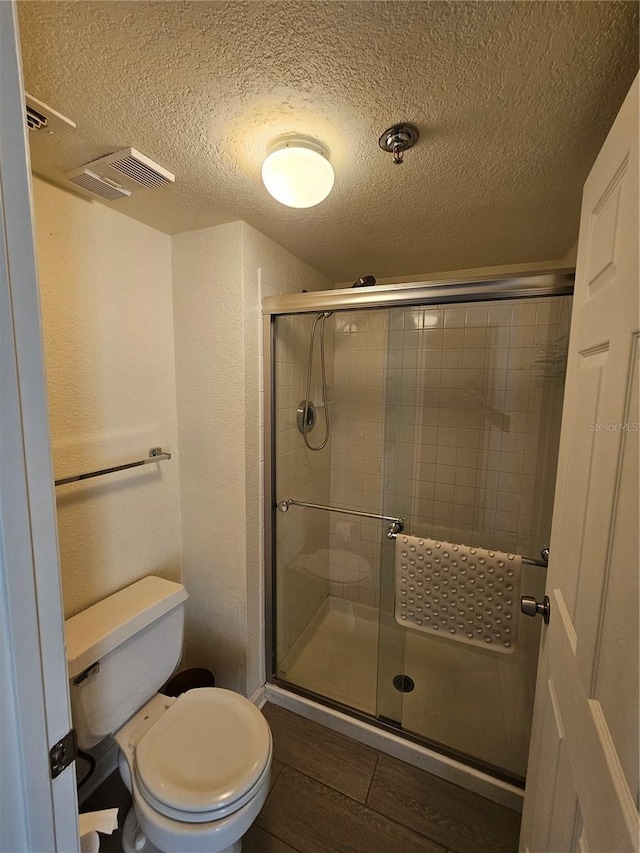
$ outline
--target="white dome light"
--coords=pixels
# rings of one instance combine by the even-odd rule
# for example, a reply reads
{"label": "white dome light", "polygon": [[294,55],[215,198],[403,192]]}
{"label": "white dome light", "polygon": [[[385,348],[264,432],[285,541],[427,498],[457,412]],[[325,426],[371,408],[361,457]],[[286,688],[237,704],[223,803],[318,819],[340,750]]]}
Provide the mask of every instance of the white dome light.
{"label": "white dome light", "polygon": [[263,164],[262,171],[262,179],[267,190],[275,199],[285,205],[295,208],[307,208],[316,205],[325,199],[331,191],[334,181],[334,171],[321,144],[304,139],[290,138],[276,140]]}

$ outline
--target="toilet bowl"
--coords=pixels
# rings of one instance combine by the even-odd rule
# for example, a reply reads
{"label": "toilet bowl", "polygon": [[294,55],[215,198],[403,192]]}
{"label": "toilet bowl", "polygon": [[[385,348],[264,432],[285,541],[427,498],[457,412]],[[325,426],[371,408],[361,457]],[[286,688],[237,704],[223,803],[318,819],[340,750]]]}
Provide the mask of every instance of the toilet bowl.
{"label": "toilet bowl", "polygon": [[124,852],[165,853],[240,853],[242,837],[255,819],[265,801],[269,787],[273,740],[266,719],[250,701],[235,692],[219,688],[196,688],[176,698],[155,693],[176,667],[182,636],[185,593],[183,586],[157,578],[146,578],[66,621],[67,651],[73,717],[81,749],[90,748],[111,733],[119,746],[119,771],[132,796],[133,806],[125,821],[123,844]]}
{"label": "toilet bowl", "polygon": [[184,853],[227,853],[242,849],[235,845],[253,822],[265,801],[269,787],[272,746],[271,734],[265,719],[253,704],[238,694],[220,688],[202,688],[189,691],[176,699],[157,695],[114,735],[120,749],[119,768],[123,780],[132,794],[133,806],[129,815],[123,848],[153,853],[157,850]]}

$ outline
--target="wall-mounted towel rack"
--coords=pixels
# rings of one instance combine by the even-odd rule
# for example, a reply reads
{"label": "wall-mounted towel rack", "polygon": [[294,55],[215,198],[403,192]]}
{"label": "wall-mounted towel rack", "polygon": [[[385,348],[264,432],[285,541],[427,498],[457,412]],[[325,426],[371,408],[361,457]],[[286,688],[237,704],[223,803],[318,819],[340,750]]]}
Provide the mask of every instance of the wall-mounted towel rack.
{"label": "wall-mounted towel rack", "polygon": [[55,487],[59,486],[124,470],[154,463],[165,460],[171,459],[171,453],[168,451],[163,451],[161,447],[154,447],[149,450],[149,457],[120,465],[55,480]]}

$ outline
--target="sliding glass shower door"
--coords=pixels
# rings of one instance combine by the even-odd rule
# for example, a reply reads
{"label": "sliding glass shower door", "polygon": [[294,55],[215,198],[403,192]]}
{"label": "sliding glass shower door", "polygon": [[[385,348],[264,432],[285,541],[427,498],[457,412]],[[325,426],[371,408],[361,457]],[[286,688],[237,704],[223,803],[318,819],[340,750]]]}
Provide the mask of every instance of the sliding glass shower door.
{"label": "sliding glass shower door", "polygon": [[[562,398],[570,296],[335,310],[319,324],[309,368],[311,330],[318,313],[278,315],[274,322],[273,442],[275,446],[274,509],[274,677],[294,690],[393,727],[412,738],[517,782],[525,775],[540,622],[513,615],[513,643],[499,651],[460,639],[460,631],[445,635],[400,617],[396,551],[403,546],[402,536],[472,548],[530,559],[520,571],[522,594],[543,595],[545,567],[539,552],[548,545]],[[324,327],[325,387],[320,362],[320,325]],[[459,612],[470,606],[468,594],[456,588]],[[400,540],[388,536],[398,530],[394,518],[405,523]],[[427,595],[431,607],[440,594],[432,584]],[[324,448],[316,450],[325,434],[327,412],[330,432]]]}
{"label": "sliding glass shower door", "polygon": [[277,317],[275,335],[276,407],[275,411],[276,493],[278,502],[294,501],[285,512],[276,512],[276,675],[290,684],[371,716],[377,716],[380,580],[383,549],[393,554],[393,542],[386,537],[391,522],[375,516],[382,516],[385,430],[388,309],[373,311],[340,311],[326,320],[324,341],[327,399],[323,399],[320,340],[316,338],[311,367],[309,395],[316,421],[307,434],[310,446],[318,446],[326,430],[325,412],[328,407],[330,430],[328,444],[318,452],[305,446],[299,412],[303,407],[309,373],[309,342],[314,315],[293,315]]}
{"label": "sliding glass shower door", "polygon": [[[391,309],[389,323],[383,510],[397,512],[406,518],[405,532],[415,537],[488,551],[521,556],[541,565],[522,565],[520,592],[542,598],[546,574],[539,552],[549,544],[570,312],[570,297],[551,298]],[[428,608],[441,616],[406,628],[404,670],[413,688],[404,695],[401,728],[517,779],[525,776],[541,620],[520,619],[516,600],[509,609],[509,592],[487,572],[484,587],[482,565],[467,574],[439,572],[424,585]],[[483,615],[481,643],[469,642],[473,619]],[[492,644],[490,634],[500,634],[501,642]],[[514,623],[504,635],[505,617]]]}

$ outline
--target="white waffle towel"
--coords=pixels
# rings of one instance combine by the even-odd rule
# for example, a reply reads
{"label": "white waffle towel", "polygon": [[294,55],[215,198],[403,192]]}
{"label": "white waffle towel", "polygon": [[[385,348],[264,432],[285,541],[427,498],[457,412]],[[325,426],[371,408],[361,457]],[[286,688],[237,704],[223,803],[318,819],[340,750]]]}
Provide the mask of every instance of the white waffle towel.
{"label": "white waffle towel", "polygon": [[517,649],[521,571],[521,556],[411,536],[397,535],[396,543],[395,617],[399,624],[462,642],[481,646],[501,653],[512,653]]}

